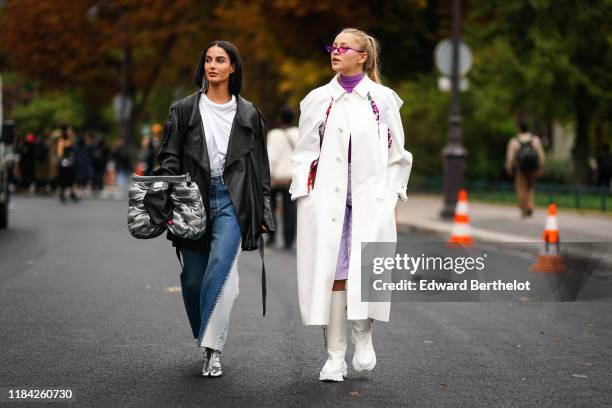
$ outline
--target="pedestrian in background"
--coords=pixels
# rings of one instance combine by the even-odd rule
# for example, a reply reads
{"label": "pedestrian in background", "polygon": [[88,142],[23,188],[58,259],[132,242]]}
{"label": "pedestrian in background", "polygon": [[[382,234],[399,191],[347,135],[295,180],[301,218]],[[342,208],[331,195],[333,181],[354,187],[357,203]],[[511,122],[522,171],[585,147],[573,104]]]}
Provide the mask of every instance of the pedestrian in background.
{"label": "pedestrian in background", "polygon": [[612,178],[612,155],[610,151],[610,145],[607,143],[601,143],[598,154],[596,159],[597,165],[597,185],[607,190],[610,189],[610,185]]}
{"label": "pedestrian in background", "polygon": [[114,141],[111,156],[116,174],[116,181],[120,196],[127,191],[128,185],[128,178],[132,168],[130,158],[126,149],[124,139],[119,138]]}
{"label": "pedestrian in background", "polygon": [[90,136],[87,133],[85,136],[78,137],[78,139],[75,148],[75,163],[74,167],[75,179],[75,184],[82,195],[87,187],[88,187],[91,180],[92,166],[92,162],[90,146],[91,142]]}
{"label": "pedestrian in background", "polygon": [[92,192],[94,196],[97,196],[102,190],[104,186],[103,182],[110,154],[109,149],[104,138],[100,137],[92,147]]}
{"label": "pedestrian in background", "polygon": [[522,217],[529,217],[533,215],[534,205],[535,183],[540,174],[544,163],[545,157],[544,151],[539,137],[529,132],[529,127],[524,119],[518,122],[519,131],[518,135],[509,140],[507,147],[505,167],[509,176],[514,178],[518,205],[521,212]]}
{"label": "pedestrian in background", "polygon": [[[270,201],[270,179],[264,119],[254,105],[240,96],[242,81],[242,62],[237,48],[227,41],[213,41],[204,48],[195,75],[195,83],[203,89],[172,105],[158,159],[159,169],[154,172],[158,175],[175,175],[189,173],[201,192],[207,215],[206,234],[198,240],[181,239],[169,233],[168,237],[182,255],[181,288],[187,314],[193,335],[204,355],[202,377],[218,377],[222,375],[221,355],[227,338],[231,310],[238,295],[238,261],[241,251],[259,249],[263,259],[263,233],[274,230]],[[167,197],[157,201],[150,191],[145,197],[145,204],[156,223],[167,222],[169,215],[165,212]]]}
{"label": "pedestrian in background", "polygon": [[36,156],[35,174],[36,186],[36,190],[37,194],[46,195],[49,182],[49,152],[50,148],[49,143],[49,133],[43,133],[38,139],[35,146]]}
{"label": "pedestrian in background", "polygon": [[138,153],[138,158],[136,167],[135,174],[140,176],[149,175],[151,174],[148,170],[150,163],[151,152],[150,145],[150,137],[145,134],[141,140],[141,144],[140,149]]}
{"label": "pedestrian in background", "polygon": [[59,175],[58,158],[57,154],[59,141],[67,128],[63,125],[56,129],[51,132],[49,143],[49,171],[50,193],[53,194],[56,192],[59,187]]}
{"label": "pedestrian in background", "polygon": [[412,164],[412,154],[404,149],[404,134],[399,111],[402,101],[394,91],[380,84],[378,68],[378,43],[373,37],[358,29],[343,29],[328,48],[332,68],[337,74],[329,83],[310,92],[300,103],[299,140],[292,157],[293,175],[291,189],[292,199],[297,200],[298,216],[297,239],[297,263],[299,303],[303,323],[307,325],[324,325],[324,335],[328,358],[319,375],[321,381],[342,381],[347,374],[345,355],[347,347],[346,320],[352,320],[352,339],[356,349],[351,363],[356,371],[372,370],[377,362],[372,340],[372,320],[389,321],[390,302],[363,302],[361,295],[361,273],[360,252],[362,242],[396,242],[397,238],[394,211],[398,196],[405,200],[407,184]]}
{"label": "pedestrian in background", "polygon": [[156,123],[151,126],[151,134],[146,147],[145,164],[145,175],[152,175],[155,167],[155,160],[161,144],[162,126],[158,123]]}
{"label": "pedestrian in background", "polygon": [[69,190],[71,199],[75,202],[79,201],[74,189],[74,140],[75,134],[72,128],[69,126],[59,139],[57,147],[57,154],[58,160],[57,164],[58,168],[59,194],[59,198],[62,203],[66,203],[65,191]]}
{"label": "pedestrian in background", "polygon": [[37,139],[35,135],[29,132],[21,145],[19,151],[19,168],[21,176],[21,188],[27,192],[29,191],[33,183],[35,184],[35,171],[36,163]]}
{"label": "pedestrian in background", "polygon": [[[280,126],[269,131],[267,138],[267,146],[270,165],[271,181],[271,189],[272,210],[274,217],[274,221],[276,226],[277,196],[282,200],[284,248],[289,250],[292,246],[295,238],[296,220],[296,209],[295,204],[291,199],[289,188],[291,184],[291,155],[297,144],[298,138],[298,128],[293,123],[295,114],[290,108],[286,107],[280,111]],[[275,244],[276,233],[269,233],[268,245],[271,246]]]}

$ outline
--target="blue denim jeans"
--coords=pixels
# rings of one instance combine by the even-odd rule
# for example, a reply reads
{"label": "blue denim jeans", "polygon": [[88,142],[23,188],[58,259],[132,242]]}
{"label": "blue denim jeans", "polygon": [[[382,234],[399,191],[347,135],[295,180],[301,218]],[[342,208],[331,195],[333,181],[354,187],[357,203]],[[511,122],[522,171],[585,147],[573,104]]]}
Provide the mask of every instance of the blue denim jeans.
{"label": "blue denim jeans", "polygon": [[198,339],[198,346],[222,351],[226,340],[231,309],[238,294],[238,275],[237,266],[241,243],[241,231],[235,210],[220,172],[216,171],[212,175],[210,194],[210,212],[211,244],[208,251],[197,251],[181,250],[184,261],[181,276],[182,295],[194,337]]}

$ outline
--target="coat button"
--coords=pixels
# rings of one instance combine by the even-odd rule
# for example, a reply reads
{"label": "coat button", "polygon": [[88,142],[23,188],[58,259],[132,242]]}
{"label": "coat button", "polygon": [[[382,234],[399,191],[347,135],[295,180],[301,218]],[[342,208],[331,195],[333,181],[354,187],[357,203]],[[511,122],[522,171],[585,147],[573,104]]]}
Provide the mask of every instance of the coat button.
{"label": "coat button", "polygon": [[331,220],[332,222],[336,222],[336,218],[334,216]]}
{"label": "coat button", "polygon": [[341,134],[343,132],[343,128],[341,127],[339,127],[338,130]]}
{"label": "coat button", "polygon": [[335,189],[335,192],[340,192],[340,190],[337,186]]}
{"label": "coat button", "polygon": [[341,158],[339,156],[336,158],[337,162],[341,162]]}

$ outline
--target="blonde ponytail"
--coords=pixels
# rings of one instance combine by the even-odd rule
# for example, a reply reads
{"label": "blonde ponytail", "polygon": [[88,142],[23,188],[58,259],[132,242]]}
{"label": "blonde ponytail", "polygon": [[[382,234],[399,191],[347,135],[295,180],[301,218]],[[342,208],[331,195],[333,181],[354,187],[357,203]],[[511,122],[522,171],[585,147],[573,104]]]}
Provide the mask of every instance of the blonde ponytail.
{"label": "blonde ponytail", "polygon": [[380,83],[379,60],[379,49],[380,49],[378,41],[372,36],[361,30],[354,28],[345,28],[339,34],[349,34],[355,36],[358,40],[363,51],[367,53],[368,57],[363,66],[364,72],[369,76],[371,80],[377,83]]}

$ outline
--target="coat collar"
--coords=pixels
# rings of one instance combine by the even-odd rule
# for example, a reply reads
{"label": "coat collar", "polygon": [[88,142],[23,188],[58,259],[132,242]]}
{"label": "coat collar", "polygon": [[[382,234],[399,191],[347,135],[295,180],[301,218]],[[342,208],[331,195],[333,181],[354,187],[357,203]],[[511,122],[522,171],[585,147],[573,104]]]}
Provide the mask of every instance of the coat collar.
{"label": "coat collar", "polygon": [[[357,85],[352,91],[356,93],[364,99],[371,90],[372,90],[374,83],[368,76],[368,75],[364,73],[364,77]],[[339,74],[336,74],[329,83],[332,97],[336,100],[346,92],[344,88],[340,84],[338,80]]]}

